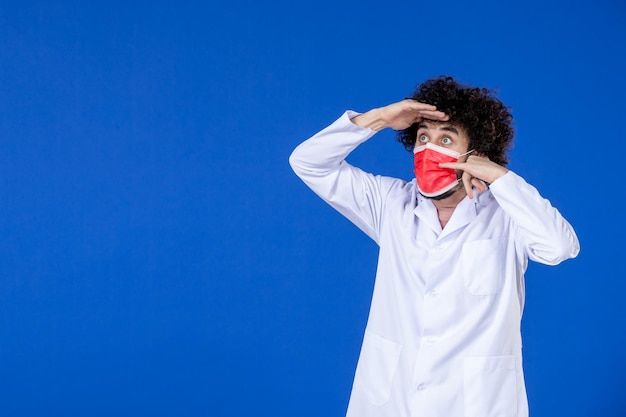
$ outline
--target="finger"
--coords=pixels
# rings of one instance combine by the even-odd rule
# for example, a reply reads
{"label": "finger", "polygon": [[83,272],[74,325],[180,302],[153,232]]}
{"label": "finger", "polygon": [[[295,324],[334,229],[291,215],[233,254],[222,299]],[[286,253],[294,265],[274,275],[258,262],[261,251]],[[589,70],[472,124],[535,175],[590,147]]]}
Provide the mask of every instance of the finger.
{"label": "finger", "polygon": [[434,120],[447,120],[449,117],[443,112],[437,110],[435,105],[419,102],[412,99],[407,100],[411,109],[417,111],[416,120],[417,121],[421,120],[422,118],[426,118]]}
{"label": "finger", "polygon": [[423,103],[413,99],[407,99],[411,107],[417,110],[436,110],[436,106],[431,104]]}
{"label": "finger", "polygon": [[476,190],[479,194],[485,191],[486,191],[487,187],[484,182],[476,178],[472,178],[471,181],[471,182]]}
{"label": "finger", "polygon": [[462,163],[450,162],[442,162],[438,164],[440,168],[446,168],[458,170],[456,169],[463,169],[462,166],[463,166]]}
{"label": "finger", "polygon": [[424,118],[432,120],[438,120],[445,121],[449,119],[448,115],[441,111],[433,110],[424,110],[419,113],[420,118]]}

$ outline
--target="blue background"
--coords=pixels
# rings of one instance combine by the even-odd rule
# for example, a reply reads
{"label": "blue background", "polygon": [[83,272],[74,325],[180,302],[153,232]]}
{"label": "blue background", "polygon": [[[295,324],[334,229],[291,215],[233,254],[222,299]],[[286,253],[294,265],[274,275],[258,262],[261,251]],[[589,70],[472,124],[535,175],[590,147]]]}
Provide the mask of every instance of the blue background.
{"label": "blue background", "polygon": [[[351,1],[304,2],[235,0],[227,2],[3,1],[0,5],[0,416],[342,416],[345,412],[370,301],[377,256],[377,245],[308,190],[291,172],[287,158],[296,145],[337,118],[346,108],[363,111],[405,98],[424,79],[446,73],[465,83],[494,88],[514,112],[517,135],[510,167],[536,186],[574,226],[583,245],[579,257],[555,267],[532,264],[527,273],[527,301],[523,323],[525,368],[532,417],[626,416],[626,317],[623,214],[626,93],[626,8],[620,0],[499,2]],[[387,130],[357,149],[348,160],[371,172],[411,179],[412,161]]]}

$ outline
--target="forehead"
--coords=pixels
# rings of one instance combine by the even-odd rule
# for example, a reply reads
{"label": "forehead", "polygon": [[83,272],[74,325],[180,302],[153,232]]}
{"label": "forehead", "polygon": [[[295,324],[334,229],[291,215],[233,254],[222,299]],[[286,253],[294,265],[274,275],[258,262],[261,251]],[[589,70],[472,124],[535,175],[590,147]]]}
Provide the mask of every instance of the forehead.
{"label": "forehead", "polygon": [[435,121],[426,119],[418,123],[418,130],[438,130],[451,132],[455,133],[460,136],[467,136],[465,129],[461,126],[457,124],[451,123],[447,121]]}

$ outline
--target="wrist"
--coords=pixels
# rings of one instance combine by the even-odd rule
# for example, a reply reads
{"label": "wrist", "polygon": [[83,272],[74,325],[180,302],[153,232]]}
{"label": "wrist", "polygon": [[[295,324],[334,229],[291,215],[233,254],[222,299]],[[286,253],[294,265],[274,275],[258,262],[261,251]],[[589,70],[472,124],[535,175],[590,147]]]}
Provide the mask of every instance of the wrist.
{"label": "wrist", "polygon": [[352,118],[351,120],[355,125],[375,131],[379,131],[390,126],[381,118],[381,113],[380,108],[375,108]]}
{"label": "wrist", "polygon": [[497,173],[492,176],[491,181],[489,181],[490,184],[508,173],[509,171],[507,168],[500,166],[500,168]]}

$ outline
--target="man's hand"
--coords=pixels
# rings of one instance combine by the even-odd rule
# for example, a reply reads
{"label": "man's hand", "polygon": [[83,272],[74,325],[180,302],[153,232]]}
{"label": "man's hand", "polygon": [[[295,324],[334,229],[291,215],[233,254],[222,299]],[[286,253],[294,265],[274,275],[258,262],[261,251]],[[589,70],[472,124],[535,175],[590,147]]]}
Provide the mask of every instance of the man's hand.
{"label": "man's hand", "polygon": [[406,99],[380,108],[376,108],[353,118],[352,121],[356,125],[378,131],[387,128],[391,128],[395,130],[402,130],[423,119],[438,120],[444,121],[449,119],[445,113],[436,110],[436,106],[423,103],[410,99]]}
{"label": "man's hand", "polygon": [[485,191],[487,187],[483,182],[490,184],[508,172],[508,169],[489,160],[486,156],[476,155],[470,155],[465,162],[456,162],[440,163],[439,166],[443,168],[450,168],[463,171],[462,177],[462,181],[467,194],[470,198],[474,197],[473,189],[475,188],[478,193]]}

